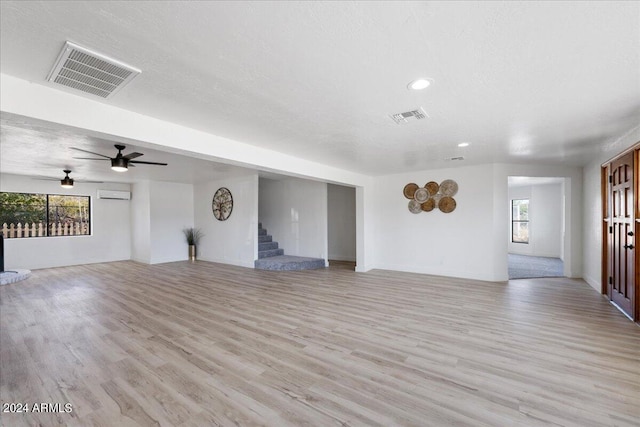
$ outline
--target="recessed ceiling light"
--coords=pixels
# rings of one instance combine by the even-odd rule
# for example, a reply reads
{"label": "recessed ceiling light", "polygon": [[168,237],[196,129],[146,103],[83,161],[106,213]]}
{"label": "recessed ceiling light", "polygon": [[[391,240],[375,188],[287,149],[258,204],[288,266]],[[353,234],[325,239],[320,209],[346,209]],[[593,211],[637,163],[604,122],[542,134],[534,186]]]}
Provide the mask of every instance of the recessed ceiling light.
{"label": "recessed ceiling light", "polygon": [[422,78],[413,81],[408,84],[408,89],[413,90],[422,90],[430,86],[431,85],[431,81],[427,79]]}
{"label": "recessed ceiling light", "polygon": [[456,146],[461,147],[467,147],[471,144],[467,142],[463,142],[461,143],[460,143]]}

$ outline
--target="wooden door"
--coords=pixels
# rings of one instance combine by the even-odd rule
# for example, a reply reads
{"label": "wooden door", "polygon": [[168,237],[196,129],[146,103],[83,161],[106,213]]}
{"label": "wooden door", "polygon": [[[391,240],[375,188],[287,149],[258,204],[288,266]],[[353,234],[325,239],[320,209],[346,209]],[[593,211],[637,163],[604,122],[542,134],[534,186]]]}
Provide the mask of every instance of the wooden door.
{"label": "wooden door", "polygon": [[609,276],[607,294],[612,302],[633,319],[635,315],[635,305],[636,301],[635,294],[635,237],[634,172],[634,152],[632,151],[615,160],[610,163],[609,204],[610,208],[609,237]]}

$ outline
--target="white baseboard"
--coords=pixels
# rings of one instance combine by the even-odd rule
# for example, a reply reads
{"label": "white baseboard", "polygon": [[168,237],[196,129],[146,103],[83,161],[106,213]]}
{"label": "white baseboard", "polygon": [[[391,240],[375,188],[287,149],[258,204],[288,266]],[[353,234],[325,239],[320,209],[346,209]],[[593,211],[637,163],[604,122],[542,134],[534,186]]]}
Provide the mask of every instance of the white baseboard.
{"label": "white baseboard", "polygon": [[355,273],[356,272],[364,273],[369,271],[373,269],[372,268],[371,266],[362,266],[356,265],[355,269]]}
{"label": "white baseboard", "polygon": [[584,276],[583,279],[586,282],[592,287],[599,293],[601,293],[602,288],[599,280],[596,280],[589,276]]}
{"label": "white baseboard", "polygon": [[442,269],[433,267],[429,267],[410,265],[388,264],[377,264],[374,268],[379,269],[405,272],[423,274],[464,279],[483,281],[496,282],[504,282],[508,280],[508,278],[503,279],[493,275],[491,272],[479,273],[475,271],[454,270]]}

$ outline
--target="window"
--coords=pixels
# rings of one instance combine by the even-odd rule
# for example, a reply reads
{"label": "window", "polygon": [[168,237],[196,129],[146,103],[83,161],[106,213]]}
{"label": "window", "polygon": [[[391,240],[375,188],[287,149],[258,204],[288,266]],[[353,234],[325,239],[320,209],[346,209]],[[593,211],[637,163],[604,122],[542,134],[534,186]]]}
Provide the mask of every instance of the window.
{"label": "window", "polygon": [[91,231],[90,226],[90,196],[82,196],[0,192],[0,223],[4,238],[16,238],[83,235],[89,235]]}
{"label": "window", "polygon": [[519,200],[512,200],[512,242],[517,243],[522,243],[529,244],[529,199],[521,199]]}

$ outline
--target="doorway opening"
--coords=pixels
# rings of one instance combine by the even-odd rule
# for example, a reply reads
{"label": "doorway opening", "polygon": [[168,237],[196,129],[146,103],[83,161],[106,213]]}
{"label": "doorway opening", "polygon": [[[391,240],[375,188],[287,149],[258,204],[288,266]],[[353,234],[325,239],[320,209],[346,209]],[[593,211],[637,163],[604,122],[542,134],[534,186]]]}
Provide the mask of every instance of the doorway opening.
{"label": "doorway opening", "polygon": [[328,249],[329,267],[333,269],[343,269],[354,271],[356,266],[356,190],[352,187],[331,184],[327,184],[327,217]]}
{"label": "doorway opening", "polygon": [[565,233],[566,214],[565,203],[565,177],[531,177],[509,176],[508,181],[508,194],[510,209],[510,214],[508,252],[508,262],[509,280],[516,279],[566,276],[565,260],[566,256]]}

